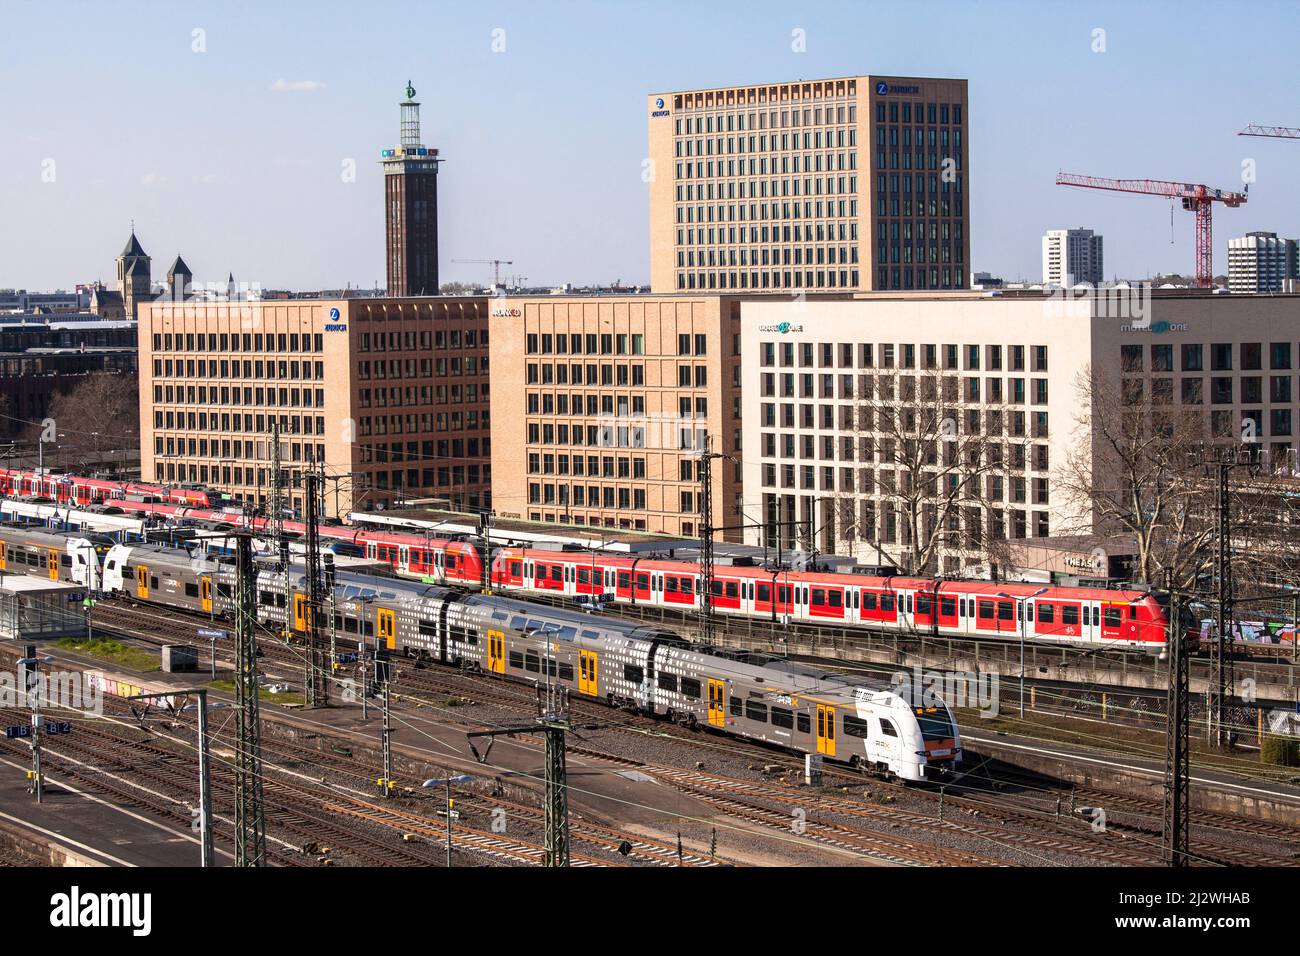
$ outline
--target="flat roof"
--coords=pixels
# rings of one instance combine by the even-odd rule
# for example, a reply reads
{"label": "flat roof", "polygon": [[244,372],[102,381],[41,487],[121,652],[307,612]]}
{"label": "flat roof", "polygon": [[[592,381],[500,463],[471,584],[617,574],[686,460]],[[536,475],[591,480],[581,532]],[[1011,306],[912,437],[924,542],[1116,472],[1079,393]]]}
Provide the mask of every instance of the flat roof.
{"label": "flat roof", "polygon": [[70,591],[83,591],[85,586],[57,581],[16,572],[0,572],[0,593],[24,593]]}

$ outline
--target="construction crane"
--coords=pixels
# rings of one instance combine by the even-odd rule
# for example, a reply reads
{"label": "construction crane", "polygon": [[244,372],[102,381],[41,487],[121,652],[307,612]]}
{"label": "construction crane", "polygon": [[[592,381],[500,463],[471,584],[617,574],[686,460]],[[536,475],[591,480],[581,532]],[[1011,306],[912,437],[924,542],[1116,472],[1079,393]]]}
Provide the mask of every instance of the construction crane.
{"label": "construction crane", "polygon": [[489,259],[454,259],[451,261],[455,263],[474,264],[490,264],[494,266],[494,287],[500,286],[500,265],[513,265],[513,260]]}
{"label": "construction crane", "polygon": [[1230,207],[1237,207],[1247,201],[1247,194],[1212,188],[1204,185],[1153,180],[1118,180],[1059,172],[1055,184],[1106,190],[1163,196],[1180,200],[1184,209],[1194,212],[1195,244],[1194,272],[1197,287],[1210,288],[1213,278],[1212,207],[1213,202],[1221,202]]}
{"label": "construction crane", "polygon": [[1300,129],[1277,126],[1264,126],[1256,124],[1250,124],[1238,133],[1238,135],[1277,138],[1287,138],[1300,139]]}

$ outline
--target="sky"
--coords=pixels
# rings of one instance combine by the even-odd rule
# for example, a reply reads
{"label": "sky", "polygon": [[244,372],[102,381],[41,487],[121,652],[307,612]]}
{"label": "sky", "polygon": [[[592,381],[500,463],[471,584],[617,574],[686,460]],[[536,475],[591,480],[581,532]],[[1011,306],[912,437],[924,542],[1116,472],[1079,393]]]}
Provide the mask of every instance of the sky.
{"label": "sky", "polygon": [[972,268],[1008,278],[1039,279],[1042,232],[1080,225],[1103,233],[1108,276],[1137,277],[1192,269],[1192,216],[1162,198],[1055,187],[1057,169],[1108,177],[1170,179],[1240,190],[1246,161],[1251,200],[1240,209],[1214,209],[1216,271],[1226,269],[1226,239],[1256,229],[1300,235],[1300,142],[1236,136],[1247,123],[1300,126],[1294,59],[1300,3],[1212,3],[916,2],[560,2],[135,0],[0,0],[0,286],[50,291],[98,278],[110,283],[132,219],[158,279],[180,252],[199,282],[236,281],[303,290],[384,284],[381,149],[397,145],[400,101],[408,78],[422,101],[423,141],[440,149],[441,279],[485,282],[492,266],[456,264],[451,259],[507,259],[503,272],[533,285],[648,282],[648,211],[642,164],[647,148],[646,93],[873,73],[968,78]]}

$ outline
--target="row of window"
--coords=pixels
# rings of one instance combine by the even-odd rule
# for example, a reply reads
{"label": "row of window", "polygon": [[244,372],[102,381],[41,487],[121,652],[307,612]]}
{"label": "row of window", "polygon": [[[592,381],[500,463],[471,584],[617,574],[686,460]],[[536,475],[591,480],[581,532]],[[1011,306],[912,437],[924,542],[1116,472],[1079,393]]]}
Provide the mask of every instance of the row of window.
{"label": "row of window", "polygon": [[[1263,369],[1264,343],[1216,343],[1208,346],[1211,371],[1230,371],[1234,369],[1234,353],[1240,370],[1259,370]],[[1175,346],[1171,344],[1154,344],[1149,346],[1150,371],[1174,372]],[[1179,347],[1182,371],[1204,371],[1207,346],[1200,344],[1184,344]],[[1268,345],[1269,368],[1273,370],[1292,370],[1293,352],[1292,342],[1273,342]],[[1143,371],[1146,351],[1142,344],[1121,345],[1121,368],[1127,372]]]}
{"label": "row of window", "polygon": [[358,350],[362,352],[407,351],[427,351],[431,348],[438,349],[450,349],[485,347],[489,344],[489,334],[486,328],[481,329],[421,330],[390,331],[386,334],[363,332],[358,337]]}
{"label": "row of window", "polygon": [[152,337],[153,351],[220,352],[323,352],[323,334],[317,333],[154,333]]}
{"label": "row of window", "polygon": [[1026,371],[1026,355],[1031,360],[1030,371],[1048,372],[1048,346],[953,344],[907,344],[780,342],[766,341],[760,343],[760,366],[794,367],[796,363],[801,367],[840,368],[891,368],[935,370],[979,370],[982,366],[991,371],[1002,370],[1005,356],[1007,370]]}
{"label": "row of window", "polygon": [[162,359],[154,358],[153,363],[153,377],[216,378],[282,380],[324,380],[324,362],[298,361],[226,360]]}

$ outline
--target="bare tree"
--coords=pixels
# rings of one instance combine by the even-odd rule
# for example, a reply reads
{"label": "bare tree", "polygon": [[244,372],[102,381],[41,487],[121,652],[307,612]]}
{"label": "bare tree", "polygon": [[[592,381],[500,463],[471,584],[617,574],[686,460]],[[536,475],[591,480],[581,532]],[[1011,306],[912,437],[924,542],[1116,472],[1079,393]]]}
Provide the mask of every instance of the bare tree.
{"label": "bare tree", "polygon": [[1136,549],[1135,577],[1144,584],[1161,585],[1169,571],[1180,588],[1196,588],[1211,571],[1216,555],[1218,494],[1215,462],[1221,449],[1234,449],[1246,464],[1233,477],[1229,492],[1235,576],[1242,582],[1269,578],[1284,559],[1286,549],[1278,534],[1282,485],[1291,479],[1270,468],[1258,445],[1240,442],[1236,426],[1213,429],[1204,406],[1193,401],[1175,402],[1170,378],[1139,374],[1134,369],[1117,378],[1101,376],[1086,366],[1075,379],[1082,408],[1073,449],[1057,483],[1072,501],[1069,531],[1076,533],[1122,534],[1132,538]]}
{"label": "bare tree", "polygon": [[882,520],[895,528],[888,549],[900,554],[906,570],[916,574],[940,571],[943,558],[996,560],[1005,553],[1004,479],[1000,478],[1006,463],[1006,422],[1000,409],[978,405],[978,396],[961,396],[959,377],[934,370],[860,375],[853,427],[859,468],[854,490],[841,490],[839,497],[856,501],[865,514],[858,520],[858,535],[874,542],[875,528]]}
{"label": "bare tree", "polygon": [[[58,436],[56,445],[59,465],[73,469],[108,461],[116,450],[135,448],[139,442],[139,383],[135,376],[110,372],[94,372],[83,378],[69,391],[57,393],[50,401],[48,415]],[[30,430],[29,439],[39,441],[45,428],[43,423],[35,423]]]}

